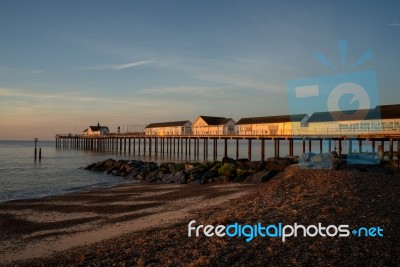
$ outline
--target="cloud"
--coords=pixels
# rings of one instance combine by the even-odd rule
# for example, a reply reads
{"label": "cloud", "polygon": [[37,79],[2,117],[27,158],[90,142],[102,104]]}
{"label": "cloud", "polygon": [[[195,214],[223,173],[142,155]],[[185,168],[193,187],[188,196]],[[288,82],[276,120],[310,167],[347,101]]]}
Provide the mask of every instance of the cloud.
{"label": "cloud", "polygon": [[395,27],[400,27],[400,23],[392,23],[388,24],[388,26]]}
{"label": "cloud", "polygon": [[41,74],[45,73],[45,71],[40,69],[23,69],[8,67],[0,66],[0,75],[3,74]]}
{"label": "cloud", "polygon": [[140,61],[123,64],[103,64],[90,66],[82,67],[79,69],[88,70],[111,70],[118,71],[122,70],[139,66],[144,65],[151,63],[151,60],[143,60],[145,61]]}

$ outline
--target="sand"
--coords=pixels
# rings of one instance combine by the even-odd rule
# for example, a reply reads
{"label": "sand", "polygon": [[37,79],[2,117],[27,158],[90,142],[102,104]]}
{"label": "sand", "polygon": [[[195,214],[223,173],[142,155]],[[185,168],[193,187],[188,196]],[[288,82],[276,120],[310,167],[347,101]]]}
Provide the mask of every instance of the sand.
{"label": "sand", "polygon": [[[13,266],[209,266],[394,266],[400,266],[400,180],[399,176],[366,173],[355,171],[321,170],[300,170],[293,165],[269,181],[261,184],[224,184],[193,186],[152,184],[127,186],[28,201],[14,201],[0,205],[1,220],[0,251],[1,263]],[[226,225],[234,223],[249,224],[275,224],[281,222],[287,224],[300,223],[306,225],[321,223],[328,225],[348,224],[353,228],[379,226],[384,229],[384,237],[305,237],[289,238],[284,244],[279,238],[257,238],[247,243],[245,238],[187,237],[188,222],[195,219],[198,224]]]}
{"label": "sand", "polygon": [[120,236],[129,233],[133,233],[154,228],[165,227],[189,217],[190,213],[206,208],[219,205],[224,202],[241,197],[248,193],[248,189],[254,188],[254,185],[227,184],[215,186],[191,186],[156,184],[137,184],[121,186],[94,191],[40,199],[13,201],[0,205],[0,214],[3,218],[0,243],[0,262],[9,263],[13,261],[48,256],[54,253]]}

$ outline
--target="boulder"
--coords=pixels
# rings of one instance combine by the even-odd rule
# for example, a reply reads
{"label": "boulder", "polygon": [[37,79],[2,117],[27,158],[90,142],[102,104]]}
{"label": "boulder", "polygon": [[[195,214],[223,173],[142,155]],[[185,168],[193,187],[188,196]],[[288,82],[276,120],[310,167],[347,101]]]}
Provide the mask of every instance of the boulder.
{"label": "boulder", "polygon": [[195,181],[199,181],[200,184],[201,178],[202,180],[203,174],[198,172],[197,173],[193,173],[189,175],[188,182],[189,184],[189,182],[192,183]]}
{"label": "boulder", "polygon": [[233,181],[234,183],[241,182],[245,181],[246,179],[249,175],[250,174],[241,174],[243,175],[238,175]]}
{"label": "boulder", "polygon": [[121,168],[121,167],[125,162],[122,160],[117,160],[116,162],[115,160],[113,167],[114,165],[114,169],[116,169],[116,170]]}
{"label": "boulder", "polygon": [[222,175],[229,176],[235,176],[236,174],[236,165],[234,165],[230,163],[224,163],[221,168],[218,169],[218,173],[221,177]]}
{"label": "boulder", "polygon": [[105,169],[109,169],[113,167],[114,165],[115,160],[111,159],[108,159],[104,161],[104,167]]}
{"label": "boulder", "polygon": [[310,162],[310,160],[314,155],[315,157],[315,153],[309,152],[305,153],[304,153],[299,156],[299,163],[303,163]]}
{"label": "boulder", "polygon": [[236,164],[236,160],[232,159],[234,158],[227,157],[223,157],[222,161],[222,165],[226,164],[224,163]]}
{"label": "boulder", "polygon": [[246,177],[245,182],[254,183],[258,183],[265,182],[269,180],[275,176],[278,172],[279,171],[273,170],[262,170],[258,172]]}
{"label": "boulder", "polygon": [[226,183],[230,181],[229,177],[224,175],[222,176],[221,176],[209,179],[208,182],[211,183]]}
{"label": "boulder", "polygon": [[205,171],[203,174],[203,179],[208,179],[213,178],[218,176],[218,171],[214,171],[208,170],[210,171]]}
{"label": "boulder", "polygon": [[281,171],[286,170],[284,169],[292,164],[292,163],[290,159],[284,158],[268,158],[266,162],[265,163],[265,168],[268,170]]}

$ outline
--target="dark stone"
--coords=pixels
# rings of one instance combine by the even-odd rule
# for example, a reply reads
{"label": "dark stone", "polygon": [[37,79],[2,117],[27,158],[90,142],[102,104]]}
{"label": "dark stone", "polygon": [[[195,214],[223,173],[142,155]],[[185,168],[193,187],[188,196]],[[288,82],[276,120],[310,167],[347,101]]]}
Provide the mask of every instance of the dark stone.
{"label": "dark stone", "polygon": [[236,165],[236,160],[232,159],[234,158],[227,157],[223,157],[222,161],[222,165],[225,165],[223,164],[228,163]]}
{"label": "dark stone", "polygon": [[266,162],[265,163],[265,168],[268,170],[282,171],[286,169],[285,168],[291,165],[292,163],[290,159],[284,158],[268,158]]}
{"label": "dark stone", "polygon": [[246,174],[242,174],[244,175],[240,175],[236,177],[233,181],[234,183],[246,181],[244,180],[250,175]]}
{"label": "dark stone", "polygon": [[224,163],[222,167],[218,169],[218,173],[219,175],[232,176],[236,176],[236,164],[228,163]]}
{"label": "dark stone", "polygon": [[216,171],[210,171],[212,170],[204,172],[203,177],[203,178],[208,179],[213,178],[218,176],[218,172]]}
{"label": "dark stone", "polygon": [[244,181],[246,182],[253,183],[258,183],[265,182],[269,180],[275,176],[278,172],[279,171],[273,170],[263,170],[261,171],[260,171],[247,177]]}
{"label": "dark stone", "polygon": [[104,163],[104,167],[105,169],[109,169],[113,167],[114,165],[115,160],[111,159],[107,159]]}
{"label": "dark stone", "polygon": [[200,181],[202,179],[203,175],[202,173],[193,173],[189,175],[188,182],[193,182],[197,180]]}
{"label": "dark stone", "polygon": [[114,164],[114,169],[120,169],[121,167],[125,162],[122,160],[117,160],[119,161],[115,161]]}

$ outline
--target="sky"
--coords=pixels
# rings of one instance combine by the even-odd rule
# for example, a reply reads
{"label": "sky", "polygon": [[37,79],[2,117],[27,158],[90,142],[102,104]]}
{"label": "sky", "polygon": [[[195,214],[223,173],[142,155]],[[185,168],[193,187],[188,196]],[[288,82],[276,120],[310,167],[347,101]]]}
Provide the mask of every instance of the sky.
{"label": "sky", "polygon": [[[40,139],[53,140],[57,133],[80,133],[90,125],[105,124],[114,133],[119,125],[123,130],[154,122],[185,120],[194,121],[198,115],[231,117],[236,121],[243,117],[289,114],[287,82],[291,80],[369,70],[375,71],[381,104],[400,104],[399,84],[400,80],[400,2],[396,1],[174,1],[31,1],[0,1],[0,140]],[[338,40],[348,40],[346,64],[341,66]],[[316,60],[316,53],[324,54],[336,67],[333,71]],[[369,49],[373,58],[354,68],[349,67]]]}

